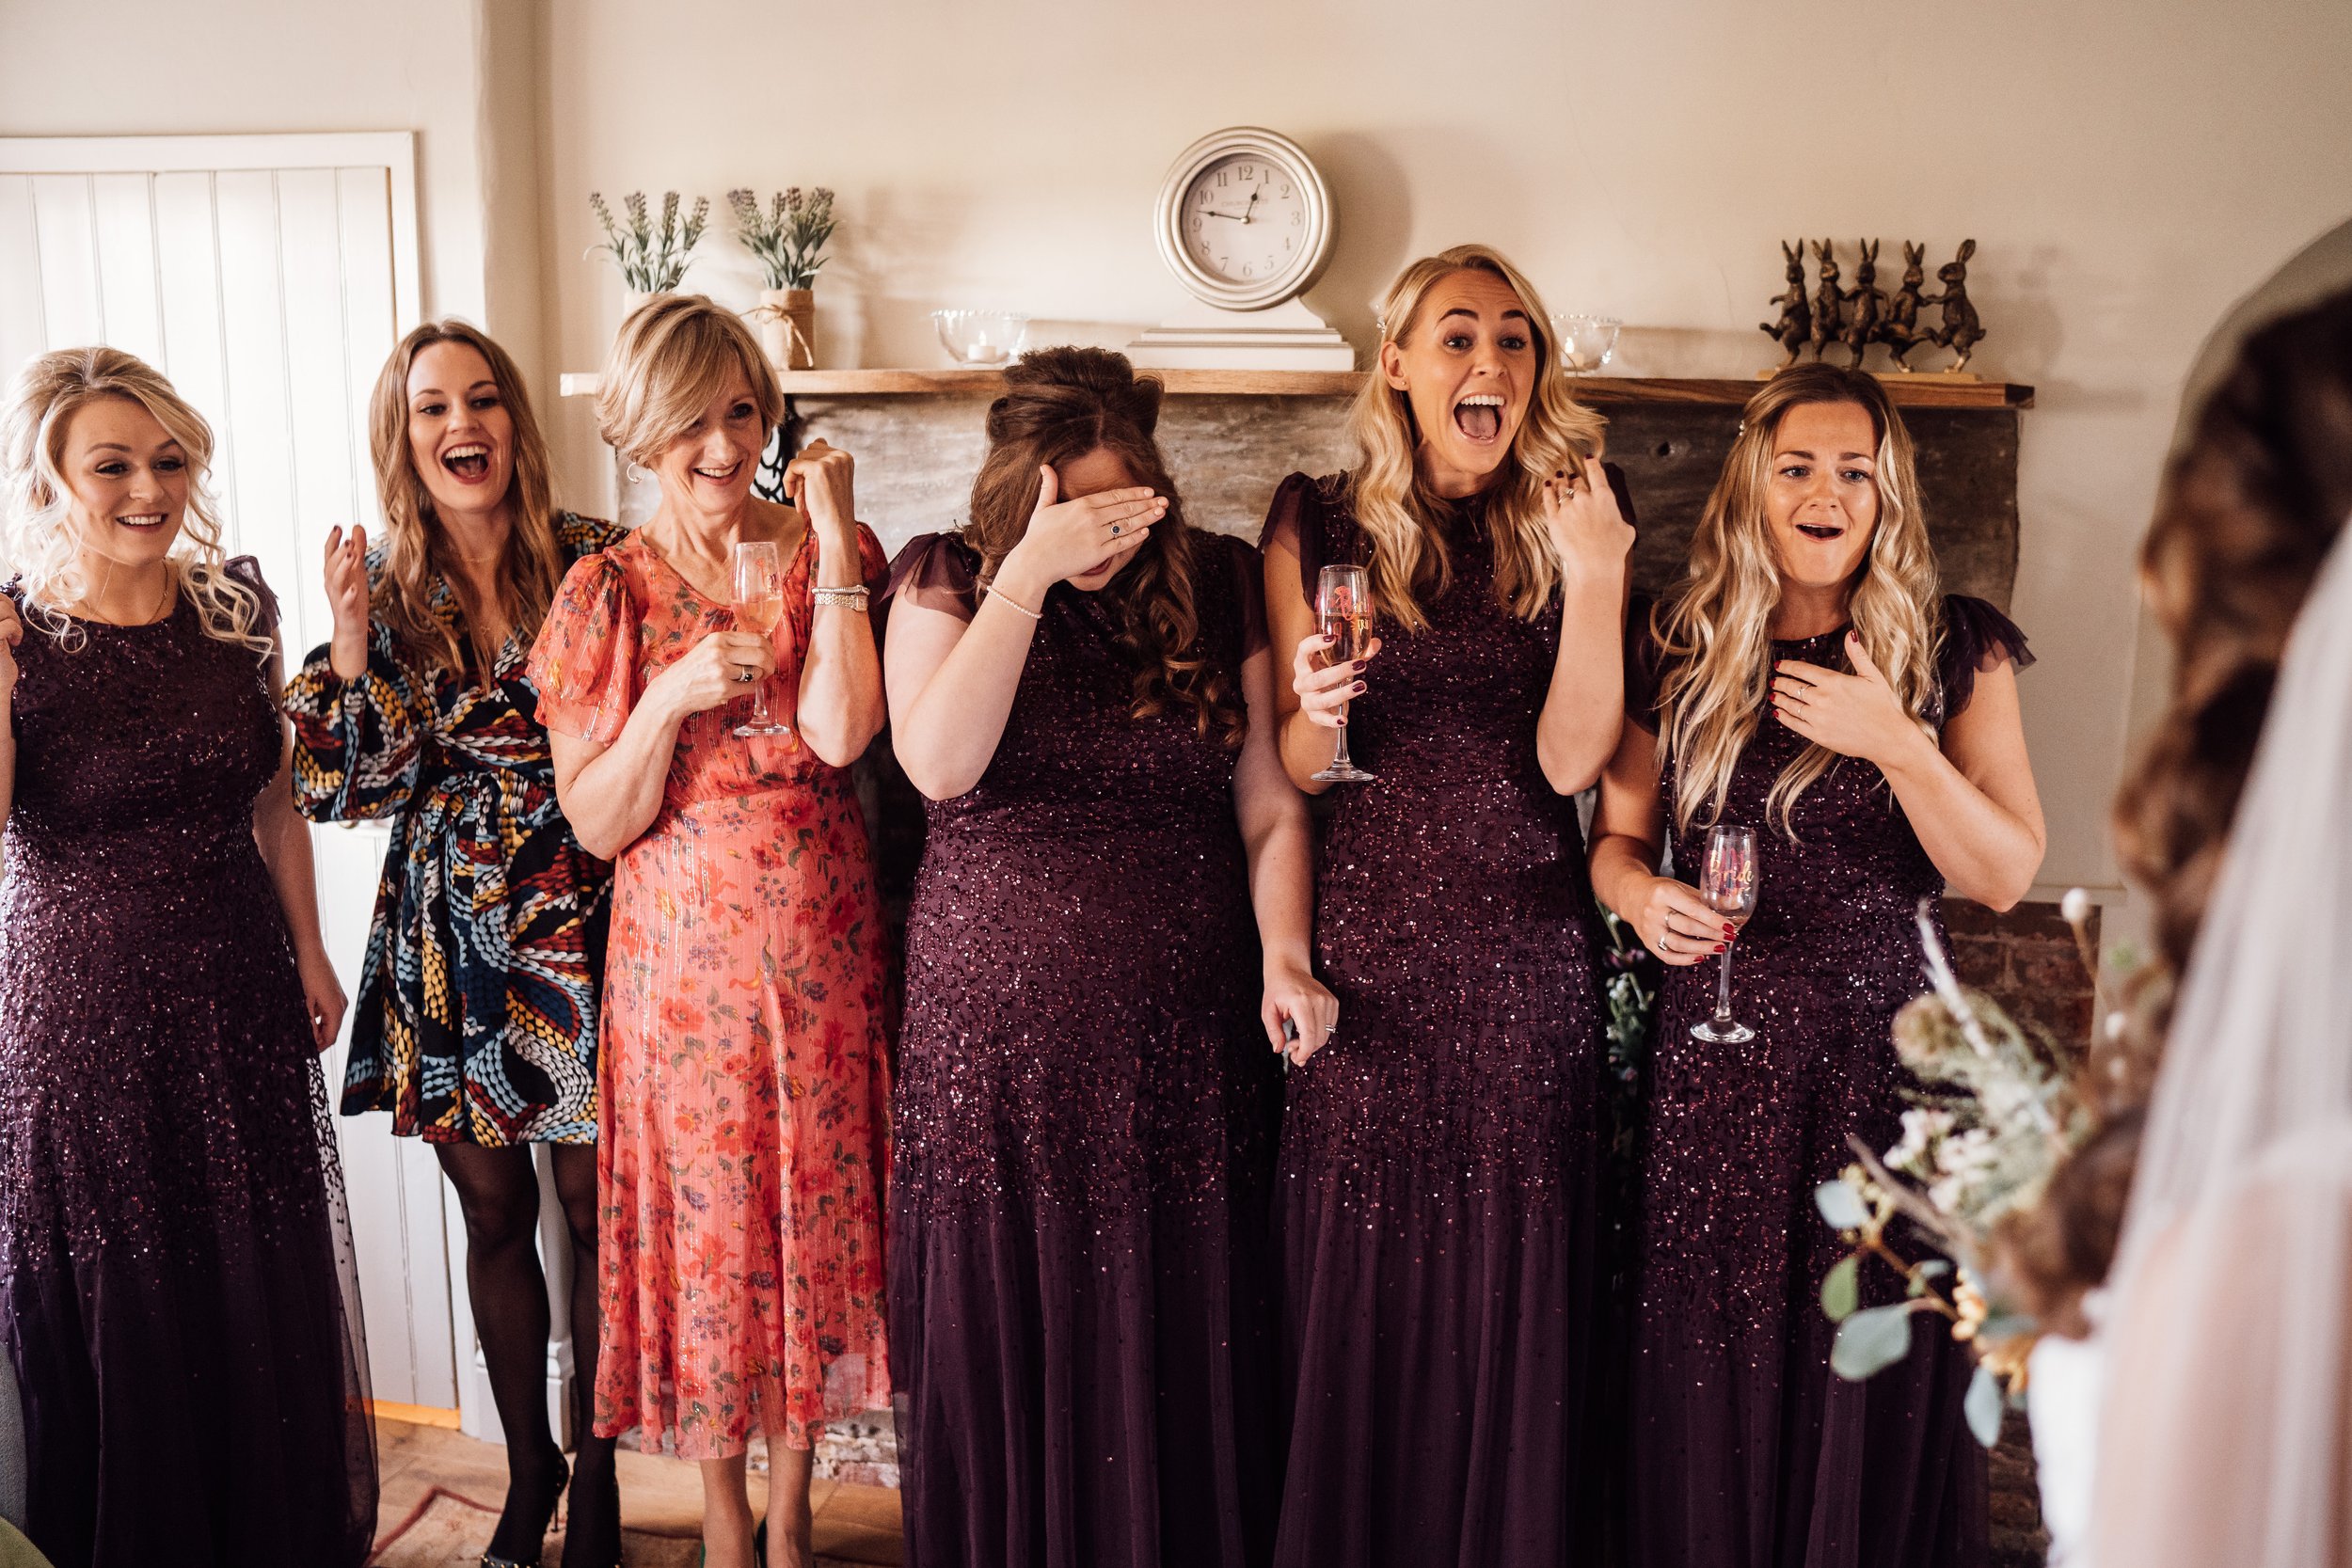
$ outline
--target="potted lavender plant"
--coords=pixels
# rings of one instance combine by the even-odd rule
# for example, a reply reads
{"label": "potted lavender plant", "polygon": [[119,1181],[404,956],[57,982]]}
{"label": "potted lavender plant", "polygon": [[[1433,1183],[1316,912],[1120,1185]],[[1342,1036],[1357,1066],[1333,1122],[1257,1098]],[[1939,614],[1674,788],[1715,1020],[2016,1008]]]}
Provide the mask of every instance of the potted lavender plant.
{"label": "potted lavender plant", "polygon": [[771,206],[763,212],[754,192],[741,188],[727,193],[741,242],[760,262],[767,280],[755,316],[761,325],[763,346],[771,361],[784,370],[815,369],[813,281],[826,259],[820,254],[834,230],[834,191],[820,186],[806,194],[798,186],[773,196]]}
{"label": "potted lavender plant", "polygon": [[658,223],[653,219],[644,192],[631,192],[622,199],[627,224],[618,223],[600,193],[591,192],[589,201],[608,238],[591,248],[589,253],[603,249],[612,260],[625,281],[624,316],[628,315],[652,293],[670,292],[677,286],[705,227],[709,208],[707,198],[698,198],[682,225],[679,218],[680,194],[666,192]]}

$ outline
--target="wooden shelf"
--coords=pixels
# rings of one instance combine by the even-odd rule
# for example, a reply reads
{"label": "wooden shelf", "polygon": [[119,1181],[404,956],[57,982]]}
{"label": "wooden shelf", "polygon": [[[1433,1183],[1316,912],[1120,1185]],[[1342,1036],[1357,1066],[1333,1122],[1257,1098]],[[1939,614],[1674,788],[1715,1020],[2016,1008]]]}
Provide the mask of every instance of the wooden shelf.
{"label": "wooden shelf", "polygon": [[[778,380],[786,396],[995,396],[1007,386],[1001,370],[945,369],[941,370],[826,370],[779,372]],[[1368,372],[1353,372],[1164,370],[1155,372],[1170,395],[1338,397],[1355,394]],[[1595,376],[1578,379],[1579,398],[1597,405],[1630,404],[1742,404],[1763,385],[1757,380]],[[1895,404],[1904,407],[1972,409],[2026,408],[2034,403],[2032,386],[1961,379],[1933,372],[1880,377]],[[594,395],[596,375],[570,373],[561,378],[564,396]]]}

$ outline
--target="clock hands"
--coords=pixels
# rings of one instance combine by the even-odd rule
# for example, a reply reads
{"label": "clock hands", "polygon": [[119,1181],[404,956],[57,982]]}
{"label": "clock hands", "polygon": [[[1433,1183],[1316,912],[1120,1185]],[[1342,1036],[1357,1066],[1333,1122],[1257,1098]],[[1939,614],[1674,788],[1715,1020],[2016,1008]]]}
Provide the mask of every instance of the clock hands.
{"label": "clock hands", "polygon": [[1253,188],[1243,211],[1237,214],[1220,209],[1204,208],[1199,209],[1203,214],[1236,220],[1246,224],[1252,222],[1251,212],[1263,193],[1261,189]]}

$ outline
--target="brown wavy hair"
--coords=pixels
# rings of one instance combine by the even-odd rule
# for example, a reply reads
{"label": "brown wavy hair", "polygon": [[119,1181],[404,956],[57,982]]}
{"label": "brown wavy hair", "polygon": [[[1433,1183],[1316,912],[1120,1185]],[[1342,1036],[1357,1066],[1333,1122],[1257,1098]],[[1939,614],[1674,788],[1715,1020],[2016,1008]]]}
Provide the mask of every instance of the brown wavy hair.
{"label": "brown wavy hair", "polygon": [[1221,669],[1200,644],[1197,594],[1199,552],[1179,495],[1153,437],[1164,388],[1156,378],[1137,376],[1124,355],[1096,348],[1055,347],[1026,353],[1006,372],[1009,390],[991,404],[987,419],[988,451],[973,484],[963,538],[981,557],[980,579],[987,582],[1025,533],[1041,490],[1041,465],[1061,466],[1100,449],[1119,456],[1135,484],[1147,486],[1168,500],[1168,514],[1100,593],[1114,607],[1120,627],[1116,641],[1134,668],[1132,715],[1144,720],[1180,709],[1190,713],[1200,733],[1236,750],[1247,734],[1248,719],[1234,673]]}
{"label": "brown wavy hair", "polygon": [[2117,1039],[2099,1038],[2088,1078],[2103,1126],[2053,1180],[2047,1198],[2009,1238],[2010,1263],[2049,1321],[2068,1323],[2082,1291],[2102,1283],[2112,1261],[2141,1126],[2168,1037],[2172,995],[2198,937],[2271,701],[2288,634],[2352,509],[2352,290],[2269,325],[2249,339],[2170,462],[2141,556],[2142,594],[2174,648],[2170,698],[2118,793],[2112,821],[2124,870],[2151,897],[2155,950],[2133,977],[2129,1025]]}
{"label": "brown wavy hair", "polygon": [[486,683],[501,650],[486,643],[483,616],[469,613],[463,641],[454,626],[432,609],[433,590],[439,579],[463,605],[468,589],[423,480],[414,467],[408,436],[407,378],[418,356],[436,343],[457,342],[476,350],[487,364],[513,425],[513,466],[507,499],[512,526],[499,571],[500,610],[516,636],[527,644],[535,636],[566,568],[555,529],[551,463],[518,367],[505,351],[482,330],[454,318],[421,325],[403,338],[384,365],[371,397],[369,417],[373,460],[386,527],[384,571],[373,591],[372,611],[425,668],[469,672]]}

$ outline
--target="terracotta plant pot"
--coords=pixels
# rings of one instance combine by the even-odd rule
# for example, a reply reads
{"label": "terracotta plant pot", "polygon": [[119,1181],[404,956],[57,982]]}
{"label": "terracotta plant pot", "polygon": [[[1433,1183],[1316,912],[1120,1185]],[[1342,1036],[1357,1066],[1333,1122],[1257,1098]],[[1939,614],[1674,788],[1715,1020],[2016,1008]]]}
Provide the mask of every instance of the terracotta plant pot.
{"label": "terracotta plant pot", "polygon": [[802,371],[816,369],[814,346],[815,308],[813,291],[805,289],[780,290],[763,289],[760,295],[763,347],[771,363],[784,370]]}

